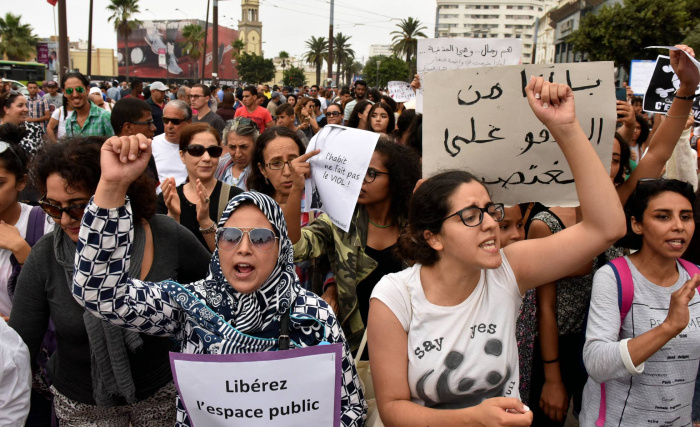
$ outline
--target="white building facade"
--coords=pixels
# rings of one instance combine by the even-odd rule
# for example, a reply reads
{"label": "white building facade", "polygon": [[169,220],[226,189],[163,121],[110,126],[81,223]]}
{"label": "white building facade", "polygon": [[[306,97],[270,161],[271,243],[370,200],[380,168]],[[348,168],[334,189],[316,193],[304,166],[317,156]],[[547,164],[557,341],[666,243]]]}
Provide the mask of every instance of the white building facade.
{"label": "white building facade", "polygon": [[522,64],[534,63],[535,23],[552,5],[556,4],[556,0],[437,0],[438,10],[438,37],[500,38],[517,38],[522,39]]}
{"label": "white building facade", "polygon": [[387,44],[372,44],[374,45],[370,45],[369,52],[369,57],[381,55],[388,56],[392,56],[393,54],[393,50],[391,49],[391,45]]}

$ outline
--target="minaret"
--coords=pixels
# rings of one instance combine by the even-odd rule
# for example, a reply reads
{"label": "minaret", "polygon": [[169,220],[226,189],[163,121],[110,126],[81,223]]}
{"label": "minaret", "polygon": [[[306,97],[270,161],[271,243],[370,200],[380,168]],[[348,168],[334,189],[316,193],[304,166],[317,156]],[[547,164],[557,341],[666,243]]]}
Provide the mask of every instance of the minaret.
{"label": "minaret", "polygon": [[262,55],[262,24],[259,19],[259,0],[241,0],[242,4],[242,20],[239,21],[238,25],[239,39],[243,40],[246,44],[244,51],[248,53],[254,53],[258,55]]}

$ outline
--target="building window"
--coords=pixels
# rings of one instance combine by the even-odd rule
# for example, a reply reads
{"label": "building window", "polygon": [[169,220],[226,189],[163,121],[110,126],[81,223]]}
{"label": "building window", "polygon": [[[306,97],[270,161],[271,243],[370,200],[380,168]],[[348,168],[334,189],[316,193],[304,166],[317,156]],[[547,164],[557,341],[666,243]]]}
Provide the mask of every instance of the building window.
{"label": "building window", "polygon": [[527,58],[530,58],[531,56],[531,54],[529,53],[524,53],[523,56]]}
{"label": "building window", "polygon": [[530,44],[524,44],[524,47],[526,48],[530,48],[533,46]]}
{"label": "building window", "polygon": [[529,39],[531,39],[533,36],[529,34],[525,34],[524,37],[524,38]]}
{"label": "building window", "polygon": [[476,5],[475,9],[476,8],[477,9],[481,9],[481,6],[480,5]]}
{"label": "building window", "polygon": [[496,38],[497,36],[497,34],[491,34],[490,37],[492,38]]}
{"label": "building window", "polygon": [[517,9],[519,10],[523,10],[523,6],[518,6]]}
{"label": "building window", "polygon": [[520,34],[516,34],[515,37],[516,38],[520,39],[521,37],[521,35]]}
{"label": "building window", "polygon": [[513,9],[515,7],[511,5],[508,5],[507,8],[509,10]]}
{"label": "building window", "polygon": [[505,34],[505,38],[511,38],[512,36],[512,34]]}

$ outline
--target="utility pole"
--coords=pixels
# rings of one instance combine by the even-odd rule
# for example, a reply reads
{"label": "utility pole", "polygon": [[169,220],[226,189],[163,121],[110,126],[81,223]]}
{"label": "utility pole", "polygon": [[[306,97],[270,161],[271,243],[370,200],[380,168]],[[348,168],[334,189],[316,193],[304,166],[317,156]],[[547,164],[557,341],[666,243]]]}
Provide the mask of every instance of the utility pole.
{"label": "utility pole", "polygon": [[69,71],[69,54],[67,28],[67,19],[66,0],[58,0],[59,16],[59,70],[57,70],[59,75],[59,80]]}
{"label": "utility pole", "polygon": [[202,60],[201,81],[202,85],[204,82],[206,53],[207,47],[208,28],[208,24],[210,5],[210,0],[207,0],[207,9],[205,26],[204,37],[204,44]]}
{"label": "utility pole", "polygon": [[165,22],[165,42],[166,50],[165,48],[166,70],[166,83],[168,87],[170,87],[169,82],[169,54],[168,33],[168,28],[169,22],[167,19]]}
{"label": "utility pole", "polygon": [[435,28],[434,38],[438,38],[439,36],[439,6],[436,6]]}
{"label": "utility pole", "polygon": [[91,76],[91,67],[92,41],[93,9],[93,0],[90,0],[89,13],[89,28],[88,41],[87,64],[87,76],[90,80]]}
{"label": "utility pole", "polygon": [[212,63],[212,84],[215,84],[214,81],[215,80],[214,75],[216,72],[217,76],[216,80],[218,80],[218,66],[219,62],[218,53],[218,0],[213,0],[213,24]]}
{"label": "utility pole", "polygon": [[333,52],[334,23],[334,0],[330,0],[330,20],[329,31],[328,54],[328,60],[327,58],[328,67],[327,78],[332,79]]}

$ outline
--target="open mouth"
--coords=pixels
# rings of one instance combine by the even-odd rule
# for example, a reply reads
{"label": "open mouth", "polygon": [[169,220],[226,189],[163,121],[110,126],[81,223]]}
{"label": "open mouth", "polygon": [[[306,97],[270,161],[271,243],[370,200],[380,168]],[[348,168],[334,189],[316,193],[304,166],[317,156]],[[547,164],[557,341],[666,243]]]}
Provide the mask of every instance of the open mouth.
{"label": "open mouth", "polygon": [[498,249],[495,239],[489,239],[480,244],[479,247],[484,250],[488,252],[496,252]]}
{"label": "open mouth", "polygon": [[685,240],[683,239],[673,239],[671,240],[667,240],[666,242],[672,249],[677,250],[682,250],[685,244]]}
{"label": "open mouth", "polygon": [[239,263],[234,266],[234,271],[236,272],[236,276],[240,278],[244,278],[249,276],[255,269],[255,267],[247,263]]}

